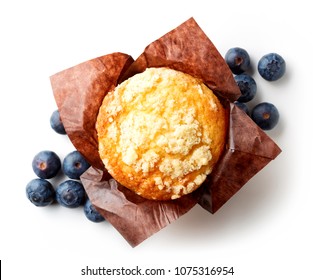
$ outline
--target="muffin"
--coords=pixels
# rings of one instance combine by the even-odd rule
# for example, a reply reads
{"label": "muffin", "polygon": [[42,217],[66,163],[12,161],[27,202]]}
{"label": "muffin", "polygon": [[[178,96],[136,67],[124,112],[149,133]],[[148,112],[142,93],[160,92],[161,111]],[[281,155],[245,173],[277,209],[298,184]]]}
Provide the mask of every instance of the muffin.
{"label": "muffin", "polygon": [[98,135],[99,151],[100,157],[109,173],[119,183],[143,197],[154,200],[173,200],[190,193],[197,189],[211,172],[219,158],[224,148],[227,128],[227,116],[226,111],[219,100],[209,88],[199,80],[185,73],[167,68],[147,68],[144,72],[137,74],[120,84],[105,96],[97,117],[96,128]]}

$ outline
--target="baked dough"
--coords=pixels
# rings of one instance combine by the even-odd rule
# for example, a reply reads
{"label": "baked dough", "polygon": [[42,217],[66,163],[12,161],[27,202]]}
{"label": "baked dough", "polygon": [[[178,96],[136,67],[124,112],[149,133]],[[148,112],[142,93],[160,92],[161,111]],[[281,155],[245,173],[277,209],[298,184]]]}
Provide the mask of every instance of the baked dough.
{"label": "baked dough", "polygon": [[98,137],[100,157],[111,176],[124,186],[132,190],[139,195],[148,199],[161,200],[176,199],[197,189],[211,172],[220,155],[224,148],[227,126],[226,112],[219,100],[207,86],[197,79],[185,73],[167,68],[147,68],[144,72],[136,75],[123,82],[105,96],[98,115],[96,126]]}

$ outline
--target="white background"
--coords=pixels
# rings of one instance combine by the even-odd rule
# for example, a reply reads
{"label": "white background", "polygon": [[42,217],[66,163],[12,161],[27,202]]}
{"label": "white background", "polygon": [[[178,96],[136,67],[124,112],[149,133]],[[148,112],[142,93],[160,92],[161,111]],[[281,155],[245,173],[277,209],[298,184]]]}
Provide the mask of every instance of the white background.
{"label": "white background", "polygon": [[[311,106],[312,86],[313,44],[311,27],[313,23],[308,1],[221,1],[180,0],[176,1],[102,1],[96,0],[54,1],[0,1],[0,90],[1,100],[0,119],[1,123],[0,246],[3,279],[133,279],[129,277],[80,276],[83,267],[131,268],[135,266],[173,269],[177,266],[234,266],[235,275],[226,277],[216,275],[216,279],[312,279],[311,261],[313,245],[312,218],[312,137]],[[109,223],[95,224],[85,218],[81,208],[73,210],[56,206],[37,208],[26,199],[25,186],[34,176],[31,166],[32,157],[41,150],[50,149],[58,153],[62,159],[73,148],[67,138],[53,132],[49,125],[50,114],[56,109],[48,77],[59,71],[95,57],[118,51],[130,54],[135,58],[142,52],[145,46],[179,25],[192,16],[224,56],[229,48],[237,46],[245,48],[249,52],[254,70],[260,57],[269,52],[276,52],[282,55],[287,63],[287,73],[280,81],[273,83],[266,82],[255,72],[254,77],[258,85],[258,95],[252,103],[266,101],[274,103],[280,111],[281,118],[278,126],[269,134],[282,149],[282,154],[250,181],[221,209],[214,216],[197,206],[177,221],[153,236],[135,248],[131,248]],[[188,279],[206,279],[211,277],[195,276]],[[173,275],[159,279],[176,279]]]}

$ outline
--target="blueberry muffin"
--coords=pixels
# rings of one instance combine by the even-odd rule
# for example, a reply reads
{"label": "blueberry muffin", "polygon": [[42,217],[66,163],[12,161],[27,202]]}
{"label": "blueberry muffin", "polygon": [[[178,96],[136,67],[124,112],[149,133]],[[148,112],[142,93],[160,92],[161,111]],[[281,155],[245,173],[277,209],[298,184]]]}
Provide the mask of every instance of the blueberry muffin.
{"label": "blueberry muffin", "polygon": [[155,200],[173,200],[190,193],[197,189],[211,172],[219,158],[224,148],[228,123],[228,119],[226,111],[214,93],[204,84],[199,80],[182,72],[167,68],[149,68],[123,82],[105,96],[97,118],[96,127],[98,135],[99,151],[100,157],[106,168],[113,178],[124,186],[145,198]]}

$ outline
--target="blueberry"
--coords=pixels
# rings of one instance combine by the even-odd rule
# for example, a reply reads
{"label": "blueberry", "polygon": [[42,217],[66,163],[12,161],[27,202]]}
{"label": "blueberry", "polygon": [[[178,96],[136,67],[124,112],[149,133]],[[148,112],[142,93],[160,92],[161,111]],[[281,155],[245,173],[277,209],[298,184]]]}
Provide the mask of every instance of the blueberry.
{"label": "blueberry", "polygon": [[250,75],[244,74],[238,74],[240,75],[236,75],[234,78],[237,84],[240,89],[241,93],[241,95],[238,99],[239,102],[243,102],[243,103],[251,101],[255,96],[257,91],[257,85],[255,81]]}
{"label": "blueberry", "polygon": [[259,60],[258,65],[258,71],[259,73],[265,80],[270,81],[275,81],[281,78],[284,74],[286,69],[286,65],[285,61],[279,54],[275,53],[270,53],[265,55]]}
{"label": "blueberry", "polygon": [[45,206],[49,205],[53,203],[55,199],[55,191],[51,183],[48,181],[44,179],[37,178],[32,180],[27,184],[26,189],[26,193],[27,197],[34,205],[39,206]]}
{"label": "blueberry", "polygon": [[82,184],[78,181],[72,180],[67,180],[58,185],[56,189],[56,199],[59,204],[65,207],[70,208],[76,208],[83,204],[85,200],[85,191]]}
{"label": "blueberry", "polygon": [[88,199],[87,199],[84,206],[84,211],[85,215],[90,221],[98,223],[99,222],[101,222],[105,220],[103,216],[101,216],[101,215],[92,204],[90,200]]}
{"label": "blueberry", "polygon": [[57,175],[57,174],[61,168],[61,162],[59,157],[55,152],[47,150],[44,150],[35,155],[32,162],[32,166],[33,170],[38,177],[44,179],[48,179],[52,178]]}
{"label": "blueberry", "polygon": [[52,114],[50,118],[50,124],[52,129],[59,134],[66,134],[66,132],[64,128],[64,126],[61,120],[60,115],[58,110],[55,110]]}
{"label": "blueberry", "polygon": [[72,179],[80,179],[80,177],[90,166],[90,165],[81,154],[81,153],[77,151],[74,151],[70,153],[64,158],[63,165],[63,171],[65,175]]}
{"label": "blueberry", "polygon": [[249,115],[249,109],[246,103],[238,102],[240,101],[235,101],[234,104],[242,110],[248,115]]}
{"label": "blueberry", "polygon": [[243,73],[249,69],[250,63],[250,57],[247,51],[241,48],[237,47],[228,50],[225,56],[225,60],[231,70],[234,74],[239,74]]}
{"label": "blueberry", "polygon": [[251,117],[254,121],[261,129],[266,130],[270,130],[274,128],[277,124],[279,120],[279,113],[276,107],[272,104],[267,102],[264,102],[257,105],[253,108],[251,113]]}

